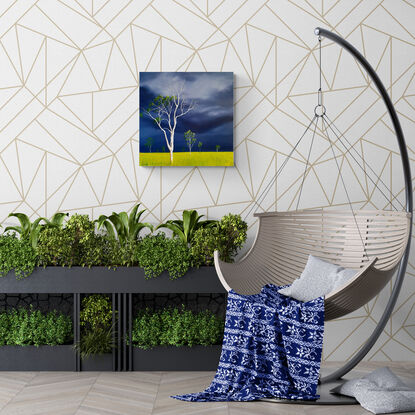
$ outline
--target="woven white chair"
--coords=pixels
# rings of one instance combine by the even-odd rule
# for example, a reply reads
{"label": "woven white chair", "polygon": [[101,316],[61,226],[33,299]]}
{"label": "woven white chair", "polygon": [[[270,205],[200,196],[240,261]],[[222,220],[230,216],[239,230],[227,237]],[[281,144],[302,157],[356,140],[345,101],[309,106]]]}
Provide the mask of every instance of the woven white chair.
{"label": "woven white chair", "polygon": [[[236,263],[226,263],[220,260],[217,250],[215,254],[215,264],[218,277],[225,288],[243,294],[257,294],[265,284],[285,285],[290,284],[299,277],[306,264],[309,254],[344,267],[360,270],[355,277],[342,287],[326,296],[325,301],[325,319],[329,320],[340,317],[358,309],[377,295],[393,276],[399,264],[407,244],[411,221],[409,213],[377,210],[372,211],[364,210],[354,212],[359,231],[351,213],[347,211],[323,210],[322,209],[287,212],[271,212],[255,214],[259,219],[259,225],[255,241],[249,252]],[[361,236],[364,241],[364,248],[361,242]]]}
{"label": "woven white chair", "polygon": [[[253,245],[246,255],[236,263],[226,263],[220,260],[218,252],[214,255],[216,271],[221,282],[228,291],[232,289],[241,294],[257,294],[265,284],[287,285],[300,276],[310,254],[335,264],[358,270],[357,274],[346,284],[325,297],[325,319],[330,320],[341,317],[360,308],[377,295],[397,272],[390,298],[376,327],[360,350],[341,368],[321,379],[322,383],[336,381],[357,365],[371,349],[382,332],[394,308],[404,279],[410,248],[413,203],[412,196],[412,184],[408,154],[402,129],[391,100],[377,74],[360,52],[344,39],[325,29],[317,28],[314,33],[319,36],[320,54],[320,87],[318,91],[318,104],[314,110],[314,117],[286,159],[247,214],[256,206],[261,206],[268,192],[298,146],[312,126],[314,130],[310,145],[309,158],[319,121],[330,145],[351,210],[311,209],[283,212],[267,212],[254,214],[259,220],[257,235]],[[391,196],[392,192],[369,165],[340,131],[326,113],[326,109],[322,104],[321,79],[321,36],[330,39],[351,53],[367,72],[383,99],[389,113],[399,146],[405,184],[405,204]],[[385,197],[391,208],[400,203],[401,210],[353,210],[334,148],[334,143],[343,146],[346,152],[362,170],[364,174]],[[297,209],[309,163],[308,158],[302,183],[298,193]]]}

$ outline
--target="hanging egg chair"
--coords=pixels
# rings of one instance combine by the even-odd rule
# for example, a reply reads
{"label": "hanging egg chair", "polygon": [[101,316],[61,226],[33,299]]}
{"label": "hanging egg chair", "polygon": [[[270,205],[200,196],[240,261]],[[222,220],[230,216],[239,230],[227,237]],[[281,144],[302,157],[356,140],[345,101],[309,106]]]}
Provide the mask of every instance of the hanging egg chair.
{"label": "hanging egg chair", "polygon": [[[318,36],[320,49],[320,87],[318,91],[318,103],[314,111],[314,117],[286,159],[255,203],[259,206],[294,152],[309,131],[313,132],[310,146],[309,157],[318,125],[330,145],[349,204],[349,210],[308,209],[280,212],[266,212],[253,214],[259,219],[257,235],[252,247],[242,259],[235,263],[226,263],[220,260],[217,251],[214,256],[216,271],[223,286],[242,294],[257,294],[265,284],[285,285],[290,284],[300,276],[310,254],[337,265],[358,270],[355,276],[343,286],[325,296],[325,319],[330,320],[341,317],[362,307],[379,293],[397,272],[391,296],[375,329],[361,349],[341,368],[328,376],[320,378],[322,383],[335,381],[347,373],[359,363],[369,351],[380,335],[393,310],[405,275],[410,247],[413,200],[409,159],[401,126],[391,100],[377,74],[361,53],[345,40],[328,30],[316,28],[314,33]],[[330,118],[322,102],[321,81],[321,37],[332,40],[352,54],[367,72],[378,90],[388,110],[398,143],[405,182],[405,203],[400,202],[396,197],[391,200],[390,191],[382,180],[368,164]],[[343,148],[361,168],[366,177],[388,200],[392,210],[360,210],[354,211],[334,149],[334,143]],[[305,179],[304,175],[297,201],[299,201]],[[310,164],[308,158],[304,174]]]}

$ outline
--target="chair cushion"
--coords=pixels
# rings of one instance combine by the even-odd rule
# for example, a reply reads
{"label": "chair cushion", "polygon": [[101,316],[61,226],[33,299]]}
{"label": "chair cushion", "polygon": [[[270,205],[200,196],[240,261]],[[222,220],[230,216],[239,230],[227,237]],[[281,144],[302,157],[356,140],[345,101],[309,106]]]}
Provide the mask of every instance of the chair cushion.
{"label": "chair cushion", "polygon": [[344,268],[334,264],[332,264],[314,256],[310,255],[304,270],[299,278],[294,281],[291,285],[278,291],[282,294],[304,302],[310,301],[314,299],[328,294],[345,284],[358,272],[355,270]]}

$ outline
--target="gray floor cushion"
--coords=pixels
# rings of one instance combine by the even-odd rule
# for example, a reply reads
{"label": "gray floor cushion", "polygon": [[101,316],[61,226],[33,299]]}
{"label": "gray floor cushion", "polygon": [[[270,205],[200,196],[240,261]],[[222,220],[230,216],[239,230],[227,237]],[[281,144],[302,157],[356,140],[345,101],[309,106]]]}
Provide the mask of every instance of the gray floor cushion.
{"label": "gray floor cushion", "polygon": [[393,413],[400,412],[410,412],[415,411],[415,391],[409,387],[388,368],[380,368],[360,379],[355,379],[348,381],[332,390],[332,393],[336,393],[354,397],[361,405],[365,409],[375,414]]}

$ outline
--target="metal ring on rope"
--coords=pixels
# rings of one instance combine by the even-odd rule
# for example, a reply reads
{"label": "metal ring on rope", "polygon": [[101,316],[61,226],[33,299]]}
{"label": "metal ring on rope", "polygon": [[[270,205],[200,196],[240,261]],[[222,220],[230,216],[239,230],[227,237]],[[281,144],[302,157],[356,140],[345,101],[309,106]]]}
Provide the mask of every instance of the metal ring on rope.
{"label": "metal ring on rope", "polygon": [[[314,113],[316,117],[323,117],[326,113],[326,109],[324,105],[320,104],[318,104],[314,109]],[[319,108],[319,112],[318,110]]]}

